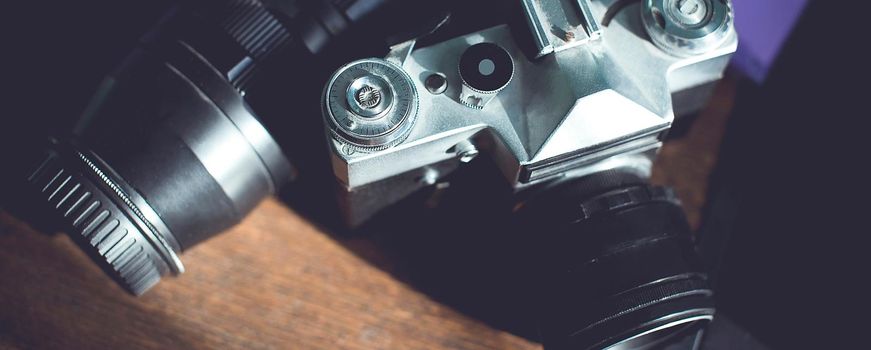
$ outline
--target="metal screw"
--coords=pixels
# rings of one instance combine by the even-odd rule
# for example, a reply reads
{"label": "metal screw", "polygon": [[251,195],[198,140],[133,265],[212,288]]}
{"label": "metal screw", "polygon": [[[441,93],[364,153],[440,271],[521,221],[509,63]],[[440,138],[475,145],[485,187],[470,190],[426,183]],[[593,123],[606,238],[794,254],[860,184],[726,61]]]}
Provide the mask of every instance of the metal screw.
{"label": "metal screw", "polygon": [[366,85],[358,91],[356,95],[356,99],[360,106],[366,108],[372,108],[378,105],[381,101],[381,92],[375,88],[369,85]]}
{"label": "metal screw", "polygon": [[467,140],[461,142],[455,146],[456,153],[458,157],[460,162],[465,163],[469,163],[480,154],[478,150],[473,143]]}
{"label": "metal screw", "polygon": [[342,152],[349,156],[354,154],[356,152],[354,148],[347,144],[344,144],[342,147]]}
{"label": "metal screw", "polygon": [[391,107],[394,97],[393,92],[388,82],[376,75],[364,75],[351,82],[346,91],[346,97],[349,110],[358,116],[365,118],[375,118]]}
{"label": "metal screw", "polygon": [[476,148],[475,150],[471,150],[463,152],[459,154],[459,158],[460,162],[464,163],[468,163],[475,159],[478,156],[479,152]]}
{"label": "metal screw", "polygon": [[677,11],[674,12],[679,22],[684,25],[697,25],[703,22],[707,14],[707,3],[703,0],[678,0],[674,3]]}
{"label": "metal screw", "polygon": [[436,169],[429,167],[425,167],[422,176],[417,179],[421,184],[428,185],[432,185],[436,183],[439,177],[439,173]]}
{"label": "metal screw", "polygon": [[697,0],[689,1],[691,0],[681,0],[678,4],[679,11],[683,14],[687,15],[691,15],[697,11],[700,6]]}

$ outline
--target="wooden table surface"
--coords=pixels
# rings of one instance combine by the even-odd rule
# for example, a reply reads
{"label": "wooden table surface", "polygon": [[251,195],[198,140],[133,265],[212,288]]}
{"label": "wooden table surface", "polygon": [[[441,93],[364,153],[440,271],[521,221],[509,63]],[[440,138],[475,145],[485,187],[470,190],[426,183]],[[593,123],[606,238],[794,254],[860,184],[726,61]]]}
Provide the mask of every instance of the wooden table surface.
{"label": "wooden table surface", "polygon": [[[302,349],[539,349],[540,345],[509,332],[501,330],[438,301],[391,274],[389,258],[381,256],[378,247],[364,238],[338,238],[327,234],[276,199],[268,199],[236,227],[182,254],[188,271],[178,278],[166,278],[143,297],[135,298],[123,292],[65,236],[40,233],[8,214],[0,211],[0,349],[58,349],[279,348]],[[717,150],[732,102],[734,82],[728,79],[721,83],[710,106],[704,110],[685,136],[667,142],[654,171],[654,182],[675,187],[695,228],[699,223],[709,174],[716,160]],[[365,254],[349,247],[365,247]]]}

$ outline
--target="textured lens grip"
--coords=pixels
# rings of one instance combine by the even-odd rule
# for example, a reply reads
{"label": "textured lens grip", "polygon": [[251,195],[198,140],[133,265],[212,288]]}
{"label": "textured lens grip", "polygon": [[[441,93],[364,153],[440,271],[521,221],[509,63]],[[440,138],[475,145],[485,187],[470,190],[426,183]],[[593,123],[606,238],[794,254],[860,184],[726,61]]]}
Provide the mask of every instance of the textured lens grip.
{"label": "textured lens grip", "polygon": [[62,152],[52,149],[44,153],[44,159],[28,178],[31,193],[47,206],[47,219],[56,221],[104,270],[107,274],[131,293],[141,295],[157,283],[163,275],[174,269],[170,265],[147,237],[155,234],[148,229],[149,224],[138,218],[133,205],[124,203],[118,188],[112,189],[113,182],[81,153],[68,150]]}
{"label": "textured lens grip", "polygon": [[541,242],[540,252],[541,258],[537,271],[540,278],[540,328],[546,349],[601,349],[620,344],[621,348],[634,348],[641,344],[648,346],[667,340],[671,336],[702,326],[711,320],[714,314],[713,293],[695,255],[690,229],[677,198],[671,190],[646,184],[627,174],[612,171],[551,187],[525,205],[520,213]]}

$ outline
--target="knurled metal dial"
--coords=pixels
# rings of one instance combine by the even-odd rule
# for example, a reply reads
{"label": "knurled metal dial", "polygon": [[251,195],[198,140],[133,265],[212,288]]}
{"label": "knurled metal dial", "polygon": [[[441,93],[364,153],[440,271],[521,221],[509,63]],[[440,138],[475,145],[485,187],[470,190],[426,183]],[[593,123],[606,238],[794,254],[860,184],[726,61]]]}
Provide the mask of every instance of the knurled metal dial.
{"label": "knurled metal dial", "polygon": [[511,82],[515,72],[515,67],[511,55],[502,47],[493,43],[480,43],[470,47],[461,55],[458,67],[458,72],[463,82],[459,101],[468,107],[476,109],[482,109],[502,90]]}
{"label": "knurled metal dial", "polygon": [[382,59],[364,59],[347,64],[338,70],[329,81],[324,96],[324,115],[334,137],[353,148],[362,151],[370,151],[381,150],[395,145],[403,141],[410,132],[418,113],[418,94],[411,78],[399,66]]}
{"label": "knurled metal dial", "polygon": [[664,51],[679,57],[684,57],[702,54],[723,44],[734,32],[733,27],[731,0],[645,0],[643,4],[642,19],[645,27],[653,43]]}

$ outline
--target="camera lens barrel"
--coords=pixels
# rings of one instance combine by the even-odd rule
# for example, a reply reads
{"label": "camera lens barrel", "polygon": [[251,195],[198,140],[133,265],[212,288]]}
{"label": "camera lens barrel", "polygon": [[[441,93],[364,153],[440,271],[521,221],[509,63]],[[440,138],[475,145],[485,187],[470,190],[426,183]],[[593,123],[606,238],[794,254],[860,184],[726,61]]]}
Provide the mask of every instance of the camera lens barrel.
{"label": "camera lens barrel", "polygon": [[180,273],[185,270],[177,254],[237,223],[264,198],[274,193],[292,175],[292,168],[281,149],[243,98],[244,90],[256,81],[258,64],[269,57],[271,52],[292,46],[291,36],[284,25],[257,0],[227,0],[199,7],[194,4],[174,9],[102,84],[70,135],[49,143],[40,161],[34,161],[28,176],[32,194],[48,205],[50,216],[112,277],[133,294],[141,295],[168,273]]}
{"label": "camera lens barrel", "polygon": [[137,191],[124,181],[93,153],[77,148],[70,144],[61,144],[54,141],[44,150],[42,161],[33,166],[28,179],[32,190],[48,210],[43,212],[51,222],[68,233],[73,239],[106,273],[127,290],[137,295],[141,294],[157,283],[162,276],[170,272],[177,274],[183,272],[184,268],[176,253],[181,251],[180,244],[160,216]]}
{"label": "camera lens barrel", "polygon": [[528,202],[523,211],[523,216],[541,238],[542,263],[538,268],[542,282],[539,295],[541,308],[540,326],[546,349],[629,349],[646,348],[688,328],[709,322],[714,315],[713,294],[707,283],[707,278],[697,260],[688,223],[672,190],[645,184],[639,179],[616,173],[603,173],[559,186]]}
{"label": "camera lens barrel", "polygon": [[[19,202],[44,206],[28,216],[44,213],[42,227],[64,230],[112,277],[133,294],[141,295],[167,274],[185,271],[178,254],[239,222],[263,198],[276,192],[295,172],[268,128],[275,127],[284,135],[294,134],[299,121],[288,115],[273,113],[261,119],[256,110],[276,112],[277,106],[287,106],[286,99],[303,98],[295,94],[302,87],[310,87],[329,43],[375,15],[390,1],[334,0],[187,0],[172,8],[115,71],[106,78],[70,134],[50,140],[40,155],[30,157],[20,176],[29,182]],[[17,157],[28,159],[30,150]]]}

